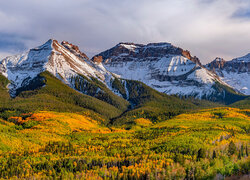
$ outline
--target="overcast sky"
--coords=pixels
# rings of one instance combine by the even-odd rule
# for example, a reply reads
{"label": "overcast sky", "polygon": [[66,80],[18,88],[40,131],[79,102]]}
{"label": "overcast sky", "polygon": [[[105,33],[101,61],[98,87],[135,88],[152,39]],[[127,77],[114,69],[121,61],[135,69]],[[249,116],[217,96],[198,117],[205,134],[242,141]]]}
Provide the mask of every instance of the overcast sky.
{"label": "overcast sky", "polygon": [[196,55],[201,59],[202,63],[206,63],[212,60],[216,57],[223,57],[227,60],[250,53],[250,0],[0,0],[0,59],[7,55],[19,53],[28,49],[42,44],[52,37],[60,41],[66,40],[79,46],[82,51],[91,56],[110,48],[120,42],[132,42],[145,44],[151,42],[169,42],[184,49],[190,50],[192,55]]}

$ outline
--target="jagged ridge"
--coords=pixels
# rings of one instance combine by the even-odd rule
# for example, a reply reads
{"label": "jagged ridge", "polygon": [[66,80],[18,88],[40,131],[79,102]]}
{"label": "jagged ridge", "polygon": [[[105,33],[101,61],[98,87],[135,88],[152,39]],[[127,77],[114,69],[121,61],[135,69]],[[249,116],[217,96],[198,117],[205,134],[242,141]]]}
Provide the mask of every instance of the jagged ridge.
{"label": "jagged ridge", "polygon": [[[97,55],[92,58],[93,62],[98,56],[98,61],[103,63],[105,68],[111,72],[117,74],[121,78],[141,81],[153,88],[161,92],[169,94],[176,94],[182,96],[191,96],[202,99],[217,100],[216,98],[212,97],[215,93],[221,99],[225,98],[225,92],[222,91],[218,92],[216,87],[218,83],[224,86],[229,86],[224,82],[214,73],[209,71],[202,65],[197,57],[192,57],[189,51],[185,51],[182,49],[174,46],[169,43],[153,43],[145,45],[130,43],[118,43],[116,46]],[[101,57],[104,59],[101,61]]]}

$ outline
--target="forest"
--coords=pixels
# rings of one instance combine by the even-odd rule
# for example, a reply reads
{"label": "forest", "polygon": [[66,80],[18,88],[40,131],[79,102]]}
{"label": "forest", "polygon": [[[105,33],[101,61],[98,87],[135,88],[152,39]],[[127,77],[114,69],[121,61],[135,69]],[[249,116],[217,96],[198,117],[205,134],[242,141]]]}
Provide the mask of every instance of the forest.
{"label": "forest", "polygon": [[136,119],[129,129],[124,125],[104,125],[102,117],[97,120],[93,119],[90,112],[80,113],[41,111],[31,113],[13,112],[9,110],[1,113],[0,124],[0,178],[7,179],[73,179],[211,179],[215,177],[226,178],[243,176],[249,173],[250,165],[249,153],[250,111],[246,109],[240,109],[225,107],[221,107],[180,114],[170,119],[159,122],[154,122],[143,117]]}

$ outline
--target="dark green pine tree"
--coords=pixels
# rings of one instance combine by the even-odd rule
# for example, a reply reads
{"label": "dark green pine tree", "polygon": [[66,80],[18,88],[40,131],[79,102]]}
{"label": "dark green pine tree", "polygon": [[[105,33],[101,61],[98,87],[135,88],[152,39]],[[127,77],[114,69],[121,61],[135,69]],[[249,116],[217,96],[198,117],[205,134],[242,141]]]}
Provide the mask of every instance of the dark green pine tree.
{"label": "dark green pine tree", "polygon": [[212,159],[216,159],[217,157],[215,150],[213,152]]}
{"label": "dark green pine tree", "polygon": [[199,160],[206,157],[206,153],[204,149],[202,148],[201,147],[198,151],[197,158],[197,160]]}
{"label": "dark green pine tree", "polygon": [[233,141],[232,140],[229,144],[228,150],[228,154],[231,155],[235,154],[237,151],[236,145],[235,145]]}
{"label": "dark green pine tree", "polygon": [[244,145],[242,143],[241,147],[240,152],[241,157],[244,157]]}
{"label": "dark green pine tree", "polygon": [[238,159],[241,159],[242,155],[241,157],[241,151],[239,149],[238,155]]}

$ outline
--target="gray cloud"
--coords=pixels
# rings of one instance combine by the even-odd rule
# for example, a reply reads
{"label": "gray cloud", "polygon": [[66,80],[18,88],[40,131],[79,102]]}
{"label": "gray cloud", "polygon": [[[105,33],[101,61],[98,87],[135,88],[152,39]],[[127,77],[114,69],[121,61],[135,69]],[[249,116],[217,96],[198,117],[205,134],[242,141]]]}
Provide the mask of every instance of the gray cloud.
{"label": "gray cloud", "polygon": [[[78,45],[85,52],[89,55],[93,55],[101,51],[111,47],[120,42],[129,42],[144,43],[166,41],[183,48],[190,50],[192,54],[197,55],[205,63],[217,56],[221,56],[229,60],[234,57],[241,56],[250,52],[250,19],[245,17],[249,14],[239,15],[242,9],[248,13],[250,9],[250,2],[246,0],[139,0],[52,0],[45,0],[41,1],[29,0],[9,0],[0,2],[0,51],[4,52],[3,48],[4,44],[13,44],[12,48],[17,50],[23,47],[32,47],[37,46],[51,38],[62,40],[66,40]],[[7,40],[5,35],[10,35]],[[30,37],[28,38],[18,38],[20,37]]]}
{"label": "gray cloud", "polygon": [[11,52],[19,51],[23,51],[28,48],[27,47],[24,42],[27,40],[29,40],[33,38],[22,36],[20,36],[16,34],[12,34],[4,33],[0,32],[0,48],[2,51]]}

